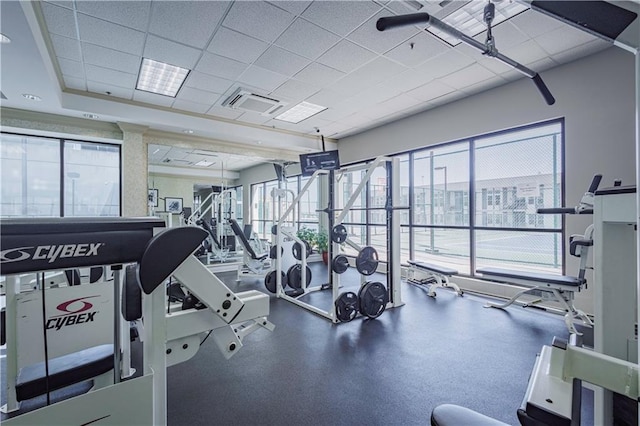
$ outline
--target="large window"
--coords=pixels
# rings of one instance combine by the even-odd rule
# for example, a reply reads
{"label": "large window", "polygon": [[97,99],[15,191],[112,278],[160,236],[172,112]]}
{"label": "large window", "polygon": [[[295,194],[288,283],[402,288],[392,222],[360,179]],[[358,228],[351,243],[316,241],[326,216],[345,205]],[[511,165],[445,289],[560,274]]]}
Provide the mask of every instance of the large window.
{"label": "large window", "polygon": [[[401,263],[411,259],[452,267],[464,274],[473,275],[476,268],[484,266],[515,267],[533,271],[563,272],[562,218],[557,215],[538,215],[537,209],[543,207],[557,207],[562,205],[563,130],[561,120],[413,151],[400,156],[400,206],[410,204],[411,210],[401,212]],[[384,259],[386,249],[386,228],[384,224],[384,210],[353,210],[344,221],[353,239],[361,245],[373,245]],[[374,173],[354,207],[376,208],[384,205],[386,186],[384,168],[380,167]],[[344,203],[361,181],[365,171],[344,173],[338,186],[340,200]],[[356,254],[355,250],[347,247],[348,254]]]}
{"label": "large window", "polygon": [[116,145],[2,133],[0,146],[1,184],[0,217],[48,217],[71,216],[120,216],[120,146]]}
{"label": "large window", "polygon": [[[273,205],[272,190],[278,188],[278,180],[272,180],[251,185],[251,200],[252,212],[251,219],[253,229],[259,234],[261,238],[270,238],[271,227],[273,223],[273,218],[274,210],[277,206]],[[298,206],[295,211],[295,216],[291,215],[290,219],[294,220],[298,229],[304,227],[314,229],[318,229],[319,215],[318,210],[320,194],[319,189],[319,181],[317,178],[307,189],[303,195]],[[287,199],[282,199],[279,211],[283,214],[295,196],[297,196],[308,182],[309,177],[291,176],[284,180],[280,188],[292,191],[287,194]]]}

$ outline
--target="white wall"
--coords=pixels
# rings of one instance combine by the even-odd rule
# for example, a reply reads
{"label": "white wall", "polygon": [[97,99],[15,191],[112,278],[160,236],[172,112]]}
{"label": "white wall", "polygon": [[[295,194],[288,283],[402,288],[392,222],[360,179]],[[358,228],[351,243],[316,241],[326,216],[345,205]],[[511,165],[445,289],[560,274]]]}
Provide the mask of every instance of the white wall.
{"label": "white wall", "polygon": [[[545,71],[541,76],[557,100],[554,106],[547,106],[531,81],[525,78],[503,86],[340,140],[338,144],[342,163],[349,163],[385,154],[390,154],[560,117],[565,117],[565,139],[566,203],[573,206],[577,203],[595,173],[603,174],[603,186],[611,186],[614,179],[622,179],[623,184],[635,184],[635,137],[634,58],[632,54],[617,48],[611,48],[589,57]],[[567,234],[582,233],[593,217],[567,217]],[[578,295],[576,305],[593,313],[592,289]],[[567,261],[567,274],[576,273],[578,261],[569,255]]]}

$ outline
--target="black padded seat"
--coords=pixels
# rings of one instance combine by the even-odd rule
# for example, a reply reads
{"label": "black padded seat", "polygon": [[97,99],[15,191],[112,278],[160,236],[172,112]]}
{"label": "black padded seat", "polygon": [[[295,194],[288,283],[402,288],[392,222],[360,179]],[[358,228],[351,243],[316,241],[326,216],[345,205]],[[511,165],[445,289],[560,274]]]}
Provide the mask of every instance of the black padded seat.
{"label": "black padded seat", "polygon": [[420,269],[424,269],[430,271],[435,272],[442,275],[450,276],[459,274],[457,270],[428,263],[418,261],[408,260],[408,264],[416,267]]}
{"label": "black padded seat", "polygon": [[[95,377],[114,369],[113,344],[103,344],[49,360],[49,391],[60,389]],[[46,393],[46,377],[45,363],[41,362],[21,369],[18,374],[16,381],[16,395],[18,401],[26,400]]]}
{"label": "black padded seat", "polygon": [[517,279],[530,281],[540,283],[577,287],[583,286],[586,282],[586,279],[581,279],[577,277],[561,275],[546,274],[540,273],[505,269],[499,268],[487,267],[477,269],[476,272],[485,275],[485,274],[497,277],[505,278],[505,282],[509,283],[508,279]]}
{"label": "black padded seat", "polygon": [[438,405],[432,412],[431,419],[431,426],[509,426],[508,424],[499,421],[464,407],[450,404]]}
{"label": "black padded seat", "polygon": [[268,257],[269,253],[265,253],[260,255],[257,255],[251,246],[243,231],[240,227],[238,223],[235,219],[228,219],[234,234],[238,237],[242,244],[244,249],[250,256],[254,260],[263,260]]}

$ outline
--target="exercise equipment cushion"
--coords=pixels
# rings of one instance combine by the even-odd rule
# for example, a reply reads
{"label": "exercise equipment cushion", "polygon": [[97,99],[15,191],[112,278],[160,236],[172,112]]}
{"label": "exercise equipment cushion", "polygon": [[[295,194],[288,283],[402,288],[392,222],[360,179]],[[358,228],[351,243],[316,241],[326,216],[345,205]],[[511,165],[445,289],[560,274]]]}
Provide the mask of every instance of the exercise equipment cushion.
{"label": "exercise equipment cushion", "polygon": [[[113,344],[104,344],[49,360],[49,392],[93,378],[112,370],[114,366]],[[46,393],[46,371],[44,361],[23,368],[19,371],[16,381],[16,394],[18,402],[29,399]]]}
{"label": "exercise equipment cushion", "polygon": [[478,268],[475,272],[482,274],[486,274],[507,279],[511,278],[514,279],[528,280],[533,282],[537,282],[551,284],[569,286],[579,287],[586,283],[586,280],[571,276],[547,274],[532,272],[513,270],[498,268],[487,267],[485,268]]}
{"label": "exercise equipment cushion", "polygon": [[125,272],[124,282],[122,296],[122,304],[121,308],[123,317],[126,321],[133,321],[142,317],[142,294],[137,274],[136,265],[127,265]]}
{"label": "exercise equipment cushion", "polygon": [[433,411],[431,417],[431,426],[460,426],[464,425],[483,426],[509,426],[509,425],[464,407],[450,404],[444,404],[436,407]]}
{"label": "exercise equipment cushion", "polygon": [[458,271],[454,269],[443,267],[436,265],[428,263],[417,261],[409,260],[408,262],[409,264],[418,268],[444,275],[450,276],[458,274]]}

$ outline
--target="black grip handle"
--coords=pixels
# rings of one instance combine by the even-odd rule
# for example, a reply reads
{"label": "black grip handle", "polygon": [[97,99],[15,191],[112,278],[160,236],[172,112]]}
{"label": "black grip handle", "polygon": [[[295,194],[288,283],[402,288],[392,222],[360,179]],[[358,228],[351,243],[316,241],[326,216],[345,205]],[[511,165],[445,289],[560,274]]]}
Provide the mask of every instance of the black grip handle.
{"label": "black grip handle", "polygon": [[548,105],[552,105],[555,103],[555,99],[541,78],[539,74],[535,74],[532,78],[533,81],[544,98]]}
{"label": "black grip handle", "polygon": [[376,28],[380,31],[384,31],[387,29],[403,26],[424,23],[428,23],[430,19],[430,15],[426,13],[416,13],[412,14],[407,14],[399,16],[384,17],[379,19],[376,23]]}
{"label": "black grip handle", "polygon": [[587,192],[592,193],[594,193],[597,189],[602,179],[602,175],[598,174],[594,175],[594,176]]}
{"label": "black grip handle", "polygon": [[576,212],[575,208],[572,208],[563,207],[559,208],[538,208],[537,211],[538,214],[575,214]]}

